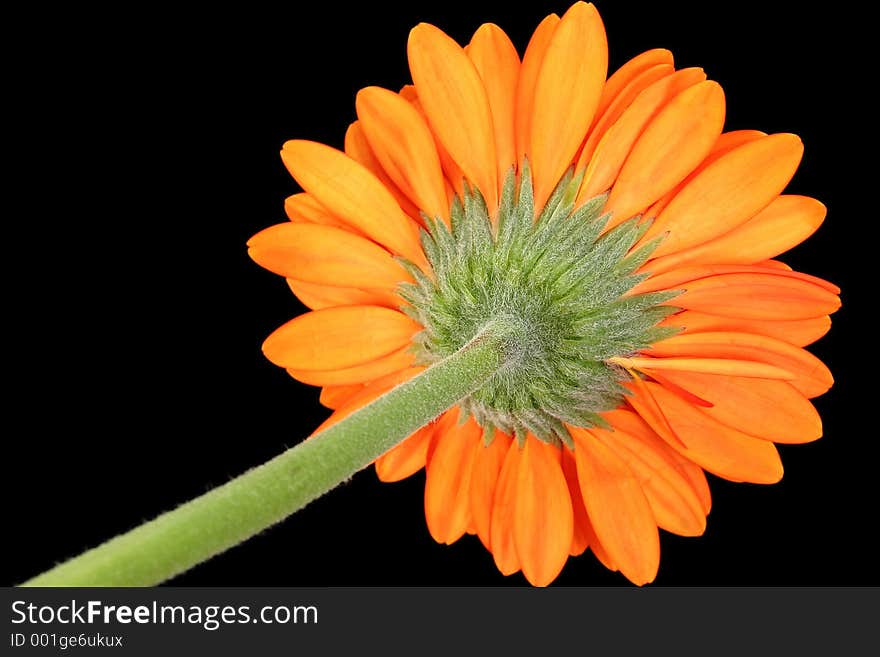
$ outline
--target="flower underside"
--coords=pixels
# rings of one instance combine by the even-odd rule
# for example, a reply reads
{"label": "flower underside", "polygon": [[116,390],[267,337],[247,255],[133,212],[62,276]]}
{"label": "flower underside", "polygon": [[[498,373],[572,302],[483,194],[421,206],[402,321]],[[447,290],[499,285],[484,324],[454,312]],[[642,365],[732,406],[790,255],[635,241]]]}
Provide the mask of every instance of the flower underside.
{"label": "flower underside", "polygon": [[492,221],[480,191],[466,187],[461,198],[456,197],[450,210],[450,225],[427,217],[420,238],[432,271],[425,272],[411,262],[403,261],[416,282],[401,284],[399,293],[410,305],[403,309],[425,328],[415,336],[413,347],[421,364],[430,365],[456,352],[495,318],[503,318],[519,328],[505,367],[461,402],[462,418],[471,415],[483,427],[486,444],[490,443],[497,429],[524,441],[528,431],[547,443],[573,445],[566,424],[588,427],[606,425],[598,414],[618,407],[628,390],[621,384],[631,376],[623,369],[607,362],[609,358],[629,356],[679,331],[656,324],[678,309],[663,304],[677,295],[678,291],[626,294],[646,276],[634,273],[658,245],[660,237],[629,253],[650,225],[633,218],[602,234],[611,215],[602,212],[606,197],[599,195],[575,210],[574,203],[580,180],[568,172],[535,221],[532,179],[526,164],[518,186],[512,170],[506,178],[496,221]]}

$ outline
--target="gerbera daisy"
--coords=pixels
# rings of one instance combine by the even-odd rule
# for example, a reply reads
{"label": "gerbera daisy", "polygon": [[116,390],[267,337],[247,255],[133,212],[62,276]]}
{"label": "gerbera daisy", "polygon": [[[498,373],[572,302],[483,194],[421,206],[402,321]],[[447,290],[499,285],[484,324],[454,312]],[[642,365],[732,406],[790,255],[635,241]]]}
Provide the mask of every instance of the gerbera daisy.
{"label": "gerbera daisy", "polygon": [[420,24],[409,34],[408,55],[413,83],[396,92],[371,86],[356,94],[357,119],[345,134],[345,153],[318,143],[294,139],[283,146],[282,160],[302,189],[284,204],[290,221],[267,228],[248,242],[254,261],[287,279],[292,292],[312,310],[280,327],[263,343],[266,356],[297,379],[322,388],[320,402],[334,411],[319,431],[466,347],[498,320],[512,328],[506,360],[437,418],[379,458],[374,465],[382,481],[398,481],[426,467],[425,516],[433,539],[448,544],[473,533],[492,554],[502,574],[522,572],[531,584],[546,585],[558,575],[569,557],[590,550],[604,565],[640,585],[654,580],[659,564],[659,528],[685,537],[703,534],[712,502],[705,472],[736,482],[776,483],[784,472],[774,443],[802,443],[821,437],[821,421],[809,399],[826,392],[833,382],[828,368],[803,348],[825,334],[840,303],[836,286],[790,269],[775,257],[812,235],[826,215],[819,200],[782,193],[798,166],[804,149],[798,136],[747,130],[724,132],[725,96],[699,67],[676,70],[671,52],[659,48],[639,54],[608,77],[605,29],[593,5],[577,2],[561,18],[551,14],[537,27],[521,59],[503,30],[483,24],[464,48],[431,24]]}

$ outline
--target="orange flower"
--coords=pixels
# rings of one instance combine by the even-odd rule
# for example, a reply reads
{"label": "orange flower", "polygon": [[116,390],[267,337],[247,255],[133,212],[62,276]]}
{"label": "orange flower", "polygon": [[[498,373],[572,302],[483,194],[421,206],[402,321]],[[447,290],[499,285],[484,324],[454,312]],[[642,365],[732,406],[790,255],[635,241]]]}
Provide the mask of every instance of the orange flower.
{"label": "orange flower", "polygon": [[676,70],[670,51],[644,51],[606,79],[607,49],[603,24],[593,5],[577,2],[562,17],[548,16],[533,34],[522,60],[505,33],[493,24],[482,25],[464,49],[434,26],[421,23],[409,34],[408,57],[414,84],[396,92],[369,86],[356,95],[357,121],[347,129],[344,152],[300,139],[285,143],[281,159],[304,191],[286,200],[288,221],[253,236],[249,253],[256,262],[287,279],[291,289],[312,310],[280,327],[264,343],[265,356],[302,382],[322,387],[321,402],[334,411],[323,427],[358,409],[472,338],[475,323],[495,312],[520,311],[533,334],[527,368],[492,382],[375,461],[382,481],[398,481],[426,467],[425,510],[429,533],[449,545],[468,533],[479,537],[504,575],[521,571],[532,585],[547,585],[558,575],[568,558],[590,549],[602,563],[640,585],[654,580],[659,564],[659,528],[684,536],[702,535],[712,503],[704,471],[734,481],[774,484],[783,474],[775,443],[805,443],[821,437],[821,421],[809,399],[827,392],[833,380],[826,366],[803,348],[826,334],[839,303],[838,288],[772,259],[811,236],[825,218],[825,206],[811,198],[782,194],[804,151],[798,136],[745,130],[724,133],[725,93],[698,68]]}

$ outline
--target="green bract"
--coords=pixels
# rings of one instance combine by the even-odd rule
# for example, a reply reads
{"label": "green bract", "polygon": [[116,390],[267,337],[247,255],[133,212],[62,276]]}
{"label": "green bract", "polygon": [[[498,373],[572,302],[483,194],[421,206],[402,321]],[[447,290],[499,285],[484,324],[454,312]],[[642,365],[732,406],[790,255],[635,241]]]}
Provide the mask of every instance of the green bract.
{"label": "green bract", "polygon": [[602,234],[610,215],[601,213],[606,197],[600,195],[575,210],[574,203],[580,180],[567,173],[535,221],[532,180],[526,164],[518,188],[512,170],[506,178],[496,222],[492,223],[482,195],[475,189],[466,189],[462,199],[456,198],[451,209],[451,229],[442,221],[428,218],[420,239],[432,270],[426,272],[410,262],[403,262],[416,281],[400,285],[400,295],[410,304],[403,309],[424,327],[413,342],[419,363],[429,365],[450,356],[471,340],[491,319],[502,318],[518,328],[516,337],[510,341],[508,364],[462,402],[460,406],[484,428],[486,440],[491,441],[496,428],[524,440],[528,431],[544,441],[572,444],[565,423],[586,427],[604,424],[597,413],[618,407],[627,391],[621,384],[630,374],[606,361],[610,358],[630,356],[679,330],[656,325],[677,308],[659,305],[679,294],[679,290],[626,295],[646,275],[633,273],[649,256],[660,238],[629,252],[650,224],[633,218]]}

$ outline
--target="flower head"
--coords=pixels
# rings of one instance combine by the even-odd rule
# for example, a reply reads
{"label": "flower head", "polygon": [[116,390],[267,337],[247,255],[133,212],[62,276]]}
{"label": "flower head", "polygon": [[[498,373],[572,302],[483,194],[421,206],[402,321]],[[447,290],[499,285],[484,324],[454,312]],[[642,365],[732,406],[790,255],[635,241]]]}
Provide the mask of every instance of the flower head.
{"label": "flower head", "polygon": [[248,243],[255,262],[287,278],[292,291],[312,310],[280,327],[263,344],[267,357],[302,382],[322,387],[321,402],[334,411],[323,428],[461,348],[495,317],[505,317],[519,332],[510,363],[457,405],[376,461],[379,478],[393,482],[426,468],[425,513],[432,537],[447,544],[474,533],[491,552],[501,573],[522,572],[531,583],[543,586],[557,577],[568,557],[590,549],[601,562],[639,585],[654,580],[659,564],[659,529],[690,537],[704,533],[711,502],[705,471],[736,482],[775,483],[783,474],[775,443],[805,443],[821,436],[821,422],[810,401],[833,384],[829,370],[803,347],[823,336],[839,303],[837,287],[772,260],[813,233],[825,217],[825,206],[812,198],[782,194],[804,151],[797,136],[746,130],[723,132],[725,100],[721,87],[697,68],[675,69],[672,54],[662,49],[643,52],[607,78],[606,33],[595,7],[578,1],[562,17],[548,16],[533,34],[522,60],[504,32],[491,23],[480,27],[464,49],[434,26],[419,24],[410,34],[408,53],[413,83],[396,92],[369,86],[356,95],[357,120],[346,132],[344,153],[318,143],[296,140],[284,144],[282,160],[304,191],[286,199],[289,221],[263,230]]}

